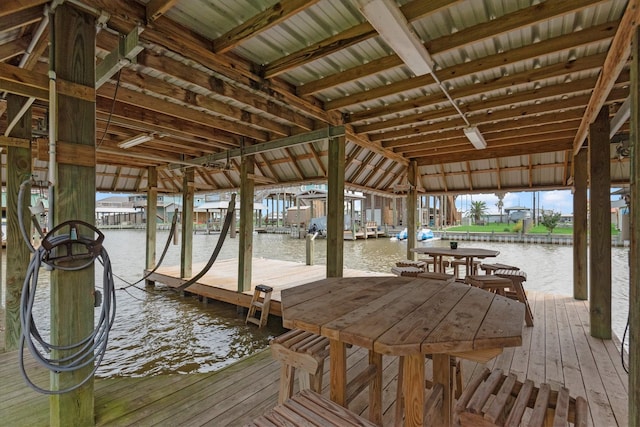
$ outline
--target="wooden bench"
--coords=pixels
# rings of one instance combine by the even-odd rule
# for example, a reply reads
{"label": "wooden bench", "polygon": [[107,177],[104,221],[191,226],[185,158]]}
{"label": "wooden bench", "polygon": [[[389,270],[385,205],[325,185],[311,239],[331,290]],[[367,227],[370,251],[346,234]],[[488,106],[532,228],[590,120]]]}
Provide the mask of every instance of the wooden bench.
{"label": "wooden bench", "polygon": [[506,296],[508,290],[512,288],[513,284],[510,279],[501,277],[494,275],[470,275],[465,278],[465,283],[504,296]]}
{"label": "wooden bench", "polygon": [[510,279],[512,281],[514,293],[506,295],[525,304],[526,309],[525,312],[525,319],[527,326],[533,326],[533,315],[527,299],[526,293],[524,290],[523,282],[526,281],[527,276],[525,272],[521,270],[513,270],[501,269],[495,271],[494,275],[501,277]]}
{"label": "wooden bench", "polygon": [[310,390],[303,390],[254,420],[245,426],[252,427],[281,426],[285,427],[298,426],[333,426],[340,427],[352,426],[373,427],[377,425],[322,396]]}
{"label": "wooden bench", "polygon": [[324,361],[329,354],[329,342],[328,338],[297,329],[293,329],[271,340],[270,345],[272,357],[281,362],[279,397],[278,401],[280,404],[292,396],[295,378],[296,369],[302,369],[306,374],[298,375],[300,390],[311,388],[315,392],[321,392]]}
{"label": "wooden bench", "polygon": [[[450,262],[450,264],[453,268],[453,273],[456,278],[460,277],[459,276],[459,269],[461,266],[466,268],[466,260],[462,259],[455,259]],[[478,268],[481,263],[482,262],[478,260],[474,260],[472,264],[472,274],[477,274],[477,272]]]}
{"label": "wooden bench", "polygon": [[485,273],[486,274],[492,274],[497,270],[519,270],[519,268],[518,267],[500,263],[481,263],[480,267]]}
{"label": "wooden bench", "polygon": [[424,270],[422,268],[414,267],[408,266],[410,267],[392,267],[391,271],[395,276],[417,277],[420,273],[424,273]]}
{"label": "wooden bench", "polygon": [[544,383],[536,388],[531,380],[518,381],[515,374],[504,375],[501,369],[490,371],[486,369],[468,384],[458,401],[454,409],[454,422],[462,426],[519,426],[524,418],[529,426],[565,426],[570,423],[581,427],[587,425],[588,413],[588,404],[583,397],[572,398],[568,389],[563,387],[558,391],[553,391],[549,384]]}
{"label": "wooden bench", "polygon": [[[298,329],[293,329],[273,339],[270,343],[271,350],[273,358],[281,362],[281,371],[278,402],[281,404],[293,395],[296,369],[304,370],[308,375],[298,375],[300,390],[310,389],[320,394],[322,388],[322,379],[324,368],[324,360],[329,356],[329,340],[325,337]],[[346,400],[349,404],[365,389],[370,386],[378,375],[376,364],[370,364],[347,382]],[[373,411],[374,407],[369,409]]]}
{"label": "wooden bench", "polygon": [[[419,260],[425,263],[424,269],[425,267],[425,271],[431,271],[436,272],[435,259],[433,258],[428,258],[426,259]],[[443,272],[450,264],[448,260],[443,260],[442,262],[442,266]]]}
{"label": "wooden bench", "polygon": [[426,264],[424,261],[420,260],[405,260],[401,261],[397,261],[396,263],[396,267],[414,267],[424,269],[424,268]]}

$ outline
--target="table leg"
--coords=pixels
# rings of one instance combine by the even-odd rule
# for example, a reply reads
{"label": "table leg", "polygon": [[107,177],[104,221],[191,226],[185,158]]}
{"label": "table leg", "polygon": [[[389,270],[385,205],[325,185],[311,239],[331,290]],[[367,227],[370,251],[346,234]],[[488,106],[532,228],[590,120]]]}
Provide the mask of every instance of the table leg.
{"label": "table leg", "polygon": [[346,390],[347,377],[346,372],[346,347],[345,343],[334,339],[330,339],[330,399],[336,403],[344,407],[347,407]]}
{"label": "table leg", "polygon": [[450,356],[447,354],[433,354],[433,370],[434,384],[439,383],[443,385],[443,400],[441,409],[442,425],[444,426],[448,426],[452,425],[453,393],[453,389],[451,386],[451,373]]}
{"label": "table leg", "polygon": [[443,272],[443,256],[439,255],[434,255],[434,271],[437,272]]}
{"label": "table leg", "polygon": [[403,388],[405,415],[405,426],[423,426],[425,397],[425,359],[423,354],[412,354],[403,357]]}
{"label": "table leg", "polygon": [[369,350],[369,365],[376,365],[376,374],[369,386],[369,420],[378,425],[382,425],[382,368],[383,370],[382,361],[382,355]]}

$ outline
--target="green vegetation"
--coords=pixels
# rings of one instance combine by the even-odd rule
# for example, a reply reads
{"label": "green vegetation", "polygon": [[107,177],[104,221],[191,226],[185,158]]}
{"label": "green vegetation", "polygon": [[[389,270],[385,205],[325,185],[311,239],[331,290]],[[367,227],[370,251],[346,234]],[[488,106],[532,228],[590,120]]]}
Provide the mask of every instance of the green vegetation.
{"label": "green vegetation", "polygon": [[486,214],[487,210],[486,202],[482,201],[476,201],[472,202],[471,207],[469,211],[469,216],[473,218],[475,223],[476,223],[480,222],[481,218]]}
{"label": "green vegetation", "polygon": [[[517,233],[516,227],[521,223],[521,221],[515,225],[503,223],[491,223],[483,225],[456,226],[447,228],[447,231],[478,232],[493,233]],[[557,235],[569,235],[573,233],[573,228],[559,223],[553,230],[552,234]],[[549,230],[544,225],[540,224],[533,227],[526,234],[548,234]],[[615,229],[613,223],[611,227],[612,235],[616,235],[620,232]]]}
{"label": "green vegetation", "polygon": [[549,232],[553,233],[553,231],[558,225],[561,218],[561,212],[552,212],[550,213],[544,213],[541,220],[540,224],[544,226]]}

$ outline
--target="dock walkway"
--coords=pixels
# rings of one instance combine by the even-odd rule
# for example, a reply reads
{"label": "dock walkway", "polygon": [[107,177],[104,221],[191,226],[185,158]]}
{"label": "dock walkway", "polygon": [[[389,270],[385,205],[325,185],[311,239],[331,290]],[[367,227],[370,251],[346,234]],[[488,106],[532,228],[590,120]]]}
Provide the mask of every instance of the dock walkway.
{"label": "dock walkway", "polygon": [[[300,263],[261,258],[252,258],[253,280],[251,289],[242,293],[237,293],[238,258],[216,261],[210,270],[195,284],[185,289],[190,293],[204,297],[248,308],[256,285],[263,284],[273,288],[270,313],[281,317],[280,293],[284,289],[326,278],[326,265],[316,265],[310,266]],[[177,287],[186,282],[186,279],[180,279],[180,266],[160,267],[156,272],[150,275],[148,279],[171,287]],[[346,277],[361,276],[377,276],[392,275],[376,272],[371,272],[349,269],[344,269],[342,274]],[[205,263],[192,266],[194,275],[204,267]]]}
{"label": "dock walkway", "polygon": [[[97,426],[167,426],[171,425],[192,426],[241,426],[277,403],[279,364],[272,360],[269,350],[265,350],[214,373],[181,375],[167,375],[138,378],[119,378],[99,379],[95,380],[95,410]],[[595,339],[589,335],[589,315],[587,303],[564,296],[528,292],[536,321],[534,328],[523,327],[523,346],[509,349],[485,365],[463,361],[464,379],[466,383],[484,367],[498,367],[517,374],[518,379],[530,378],[537,384],[543,381],[551,383],[553,388],[565,383],[573,395],[584,395],[588,399],[591,426],[628,426],[628,377],[621,366],[619,349],[614,342]],[[6,426],[48,426],[48,397],[34,392],[26,386],[17,369],[17,352],[0,354],[0,379],[2,393],[0,397],[0,418]],[[392,425],[393,421],[397,375],[397,359],[384,356],[383,389],[384,426]],[[348,362],[350,372],[357,372],[367,364],[367,353],[355,347],[349,351]],[[368,393],[362,393],[350,406],[351,410],[366,415]],[[37,381],[48,381],[48,373],[28,362]],[[328,395],[329,374],[326,370],[324,380],[324,393]]]}

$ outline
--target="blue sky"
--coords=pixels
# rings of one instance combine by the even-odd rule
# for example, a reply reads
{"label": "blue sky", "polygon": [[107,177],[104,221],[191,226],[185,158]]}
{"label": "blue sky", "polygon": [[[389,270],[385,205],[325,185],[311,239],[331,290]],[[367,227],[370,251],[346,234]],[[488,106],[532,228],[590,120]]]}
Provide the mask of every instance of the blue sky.
{"label": "blue sky", "polygon": [[[550,210],[564,214],[572,214],[573,210],[573,198],[570,190],[556,190],[552,191],[541,191],[535,192],[536,196],[536,203],[541,209]],[[485,201],[488,213],[500,213],[497,206],[498,198],[494,193],[486,194],[461,195],[456,198],[456,207],[463,212],[468,211],[470,205],[472,201]],[[503,200],[504,205],[502,209],[518,206],[533,208],[533,192],[507,192]],[[538,203],[538,197],[540,198]]]}

